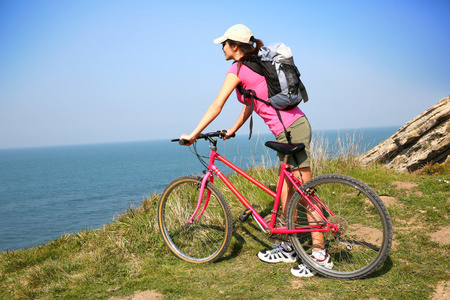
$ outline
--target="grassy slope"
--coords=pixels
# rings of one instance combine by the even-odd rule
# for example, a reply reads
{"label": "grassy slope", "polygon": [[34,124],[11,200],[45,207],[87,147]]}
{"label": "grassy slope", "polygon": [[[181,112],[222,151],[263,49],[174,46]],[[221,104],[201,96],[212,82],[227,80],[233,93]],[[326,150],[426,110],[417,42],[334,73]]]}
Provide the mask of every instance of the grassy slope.
{"label": "grassy slope", "polygon": [[[329,299],[424,299],[431,296],[438,281],[450,281],[449,264],[449,245],[440,245],[430,239],[430,233],[449,225],[450,195],[450,170],[441,170],[440,175],[421,175],[401,174],[376,166],[365,168],[359,167],[351,160],[336,159],[318,171],[316,166],[316,173],[338,173],[350,175],[367,183],[380,195],[395,197],[396,201],[388,207],[394,224],[394,247],[383,267],[366,279],[354,281],[341,281],[317,277],[301,279],[290,276],[291,265],[284,264],[272,265],[261,263],[255,255],[259,250],[271,247],[273,242],[264,238],[253,221],[242,224],[236,220],[234,237],[229,250],[219,262],[213,264],[193,265],[177,260],[170,254],[160,238],[155,217],[158,196],[154,195],[144,201],[141,207],[131,207],[111,223],[98,230],[86,230],[81,233],[63,236],[45,245],[26,250],[0,253],[0,299],[7,299],[107,299],[114,296],[130,295],[139,290],[156,290],[170,299],[216,298],[245,299],[296,299],[300,298]],[[238,189],[245,191],[253,205],[269,212],[271,203],[265,194],[259,194],[238,178],[232,178]],[[276,170],[259,167],[251,171],[252,175],[266,183],[275,182]],[[236,219],[242,208],[234,197],[225,193]],[[394,181],[412,182],[418,185],[411,190],[399,190],[393,185]]]}

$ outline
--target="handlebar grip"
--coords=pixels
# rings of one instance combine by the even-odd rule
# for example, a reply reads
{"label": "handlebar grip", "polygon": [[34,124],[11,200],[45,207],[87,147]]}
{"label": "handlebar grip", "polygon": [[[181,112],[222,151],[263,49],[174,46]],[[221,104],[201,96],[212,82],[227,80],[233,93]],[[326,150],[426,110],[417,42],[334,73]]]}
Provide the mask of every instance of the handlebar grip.
{"label": "handlebar grip", "polygon": [[171,142],[177,142],[181,145],[189,144],[188,143],[188,141],[183,139],[172,139]]}

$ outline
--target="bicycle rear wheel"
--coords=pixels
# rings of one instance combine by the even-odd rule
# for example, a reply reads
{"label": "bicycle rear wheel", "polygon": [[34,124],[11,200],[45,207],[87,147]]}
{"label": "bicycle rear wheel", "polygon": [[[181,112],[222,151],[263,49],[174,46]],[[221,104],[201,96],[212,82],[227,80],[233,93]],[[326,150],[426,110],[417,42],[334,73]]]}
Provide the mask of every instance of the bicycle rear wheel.
{"label": "bicycle rear wheel", "polygon": [[[328,269],[319,265],[310,257],[313,246],[311,233],[300,233],[292,234],[290,238],[294,248],[302,259],[303,263],[323,276],[339,279],[358,279],[367,276],[379,268],[388,256],[392,242],[393,232],[391,219],[387,210],[381,199],[370,187],[358,180],[351,177],[337,174],[330,174],[316,177],[305,183],[301,188],[308,195],[315,194],[336,216],[331,215],[322,209],[324,215],[330,222],[338,225],[339,229],[335,232],[324,232],[324,246],[333,261],[333,269]],[[287,224],[288,228],[303,226],[324,224],[323,220],[308,220],[303,197],[296,192],[290,202],[287,213]],[[314,245],[317,250],[319,245]]]}
{"label": "bicycle rear wheel", "polygon": [[158,220],[160,231],[166,244],[174,255],[180,259],[193,263],[198,263],[213,262],[220,258],[227,249],[231,240],[232,234],[232,221],[231,212],[227,203],[224,197],[221,193],[210,181],[205,188],[202,204],[197,216],[200,214],[208,194],[210,194],[208,205],[199,220],[196,216],[192,224],[188,222],[196,208],[199,196],[199,192],[203,178],[196,176],[183,176],[174,180],[168,185],[163,193],[158,206]]}

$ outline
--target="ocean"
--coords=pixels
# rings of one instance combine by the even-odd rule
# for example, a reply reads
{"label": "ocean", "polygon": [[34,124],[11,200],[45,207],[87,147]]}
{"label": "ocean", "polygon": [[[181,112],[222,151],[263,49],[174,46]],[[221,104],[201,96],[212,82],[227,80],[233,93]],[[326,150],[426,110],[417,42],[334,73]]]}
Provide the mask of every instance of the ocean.
{"label": "ocean", "polygon": [[[79,232],[85,229],[96,229],[112,221],[115,216],[132,205],[140,205],[144,199],[154,193],[161,193],[169,182],[178,176],[190,174],[201,174],[203,167],[188,147],[182,147],[167,140],[49,147],[13,149],[0,149],[0,251],[30,248],[50,241],[62,235]],[[258,164],[278,161],[275,152],[263,146],[265,141],[274,140],[271,134],[263,134],[248,140],[248,136],[238,136],[234,139],[218,142],[218,152],[243,169]],[[339,136],[342,140],[346,135],[355,136],[361,145],[361,152],[367,151],[397,131],[398,127],[384,127],[352,130],[329,130],[312,133],[315,137],[319,136],[328,140],[330,146],[334,144]],[[209,151],[206,142],[198,142],[198,149],[201,154],[208,155]],[[228,169],[218,164],[222,171]]]}

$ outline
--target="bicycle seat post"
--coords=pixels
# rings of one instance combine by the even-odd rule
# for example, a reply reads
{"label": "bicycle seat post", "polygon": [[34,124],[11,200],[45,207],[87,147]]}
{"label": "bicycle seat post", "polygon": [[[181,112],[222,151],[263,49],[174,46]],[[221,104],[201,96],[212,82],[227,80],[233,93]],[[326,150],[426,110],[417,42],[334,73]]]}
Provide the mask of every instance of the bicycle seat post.
{"label": "bicycle seat post", "polygon": [[[285,156],[284,154],[283,165],[288,165],[288,159],[290,155],[286,154]],[[291,168],[290,167],[286,169],[288,170],[289,172]]]}

